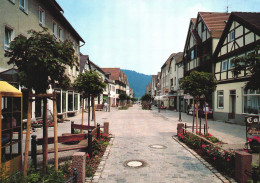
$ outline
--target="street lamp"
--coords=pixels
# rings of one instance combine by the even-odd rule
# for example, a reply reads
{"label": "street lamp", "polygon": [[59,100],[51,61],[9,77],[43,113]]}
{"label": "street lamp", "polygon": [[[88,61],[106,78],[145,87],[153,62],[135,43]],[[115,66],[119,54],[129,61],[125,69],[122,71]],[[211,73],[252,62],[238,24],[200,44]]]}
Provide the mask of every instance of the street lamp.
{"label": "street lamp", "polygon": [[179,92],[178,91],[179,99],[179,122],[182,122],[181,115],[181,96]]}
{"label": "street lamp", "polygon": [[160,97],[160,92],[158,92],[159,101],[158,99],[159,102],[158,107],[158,111],[160,114],[160,104],[161,106]]}
{"label": "street lamp", "polygon": [[110,112],[110,94],[111,96],[110,91],[109,89],[108,94],[108,101],[109,105],[108,108],[108,112]]}

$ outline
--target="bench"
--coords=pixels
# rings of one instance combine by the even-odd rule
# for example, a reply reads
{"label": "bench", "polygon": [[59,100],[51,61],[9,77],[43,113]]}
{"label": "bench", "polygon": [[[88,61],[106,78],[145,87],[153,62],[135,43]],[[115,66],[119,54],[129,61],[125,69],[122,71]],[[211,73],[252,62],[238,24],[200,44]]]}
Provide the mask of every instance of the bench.
{"label": "bench", "polygon": [[96,104],[95,106],[95,110],[98,111],[103,111],[103,104]]}
{"label": "bench", "polygon": [[[72,121],[71,126],[71,134],[63,134],[63,136],[58,136],[58,143],[64,143],[79,142],[78,144],[70,145],[62,144],[58,144],[58,152],[59,152],[82,149],[86,149],[90,156],[92,156],[92,141],[95,139],[91,137],[95,135],[95,133],[99,133],[99,138],[100,136],[100,126],[97,127],[84,125],[74,124]],[[31,151],[29,151],[29,156],[32,156],[32,161],[34,166],[36,167],[37,165],[37,155],[43,154],[43,149],[38,149],[37,151],[37,146],[43,146],[44,142],[44,138],[38,138],[38,140],[36,135],[32,135],[31,144]],[[74,133],[74,129],[91,130],[89,133],[81,134],[72,134]],[[54,144],[54,137],[48,137],[48,144]],[[53,153],[55,152],[55,148],[48,148],[48,153]]]}

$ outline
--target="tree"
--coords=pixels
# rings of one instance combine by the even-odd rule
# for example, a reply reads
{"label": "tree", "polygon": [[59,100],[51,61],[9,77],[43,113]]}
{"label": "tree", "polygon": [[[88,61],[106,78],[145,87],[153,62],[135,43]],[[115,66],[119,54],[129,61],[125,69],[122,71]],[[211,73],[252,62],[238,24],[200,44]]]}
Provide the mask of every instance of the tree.
{"label": "tree", "polygon": [[151,101],[151,99],[152,99],[150,94],[144,94],[141,98],[142,101]]}
{"label": "tree", "polygon": [[18,83],[23,86],[31,90],[32,88],[36,94],[43,93],[44,95],[51,84],[55,84],[59,87],[64,88],[68,87],[70,83],[70,79],[66,74],[66,66],[70,66],[71,68],[74,66],[78,67],[77,57],[74,56],[73,42],[66,40],[63,42],[57,42],[53,35],[46,30],[38,32],[31,30],[27,32],[31,35],[28,39],[20,35],[14,39],[11,43],[9,49],[5,54],[6,57],[11,57],[7,64],[15,64],[18,68]]}
{"label": "tree", "polygon": [[128,94],[122,93],[119,95],[119,100],[121,101],[121,105],[124,105],[123,102],[125,99],[126,101],[128,96],[126,95]]}
{"label": "tree", "polygon": [[[201,98],[205,98],[205,114],[206,126],[206,130],[208,129],[207,126],[207,122],[206,103],[206,98],[207,98],[214,92],[216,88],[217,82],[213,74],[204,72],[202,72],[194,71],[190,73],[190,75],[184,77],[182,82],[180,86],[180,88],[184,90],[185,92],[190,94],[194,99],[195,102],[196,100],[197,107],[196,112],[197,110],[196,117],[196,131],[198,131],[198,100]],[[194,122],[193,124],[193,130],[194,128]]]}
{"label": "tree", "polygon": [[[77,91],[82,92],[83,94],[83,98],[84,98],[88,97],[88,102],[89,112],[90,110],[90,96],[96,97],[97,96],[103,93],[104,89],[106,86],[106,85],[102,79],[102,78],[96,71],[92,71],[90,72],[82,73],[78,76],[73,85]],[[88,126],[90,126],[90,116],[89,114],[88,117]],[[90,112],[88,113],[90,114]]]}
{"label": "tree", "polygon": [[[48,150],[48,140],[47,107],[47,98],[46,93],[49,86],[54,84],[59,87],[64,88],[68,87],[70,83],[70,80],[66,74],[66,66],[72,67],[78,65],[77,59],[74,55],[73,43],[67,40],[63,42],[57,42],[53,35],[47,32],[47,28],[39,32],[33,30],[27,31],[30,36],[27,40],[24,36],[18,36],[12,41],[8,50],[5,54],[6,57],[11,57],[7,64],[14,64],[18,69],[18,75],[17,82],[21,85],[27,87],[31,94],[32,88],[35,92],[35,94],[40,94],[44,102],[43,118],[44,124],[43,137],[44,135],[43,158],[44,162],[43,172],[46,173]],[[31,110],[28,110],[27,125],[24,166],[24,176],[27,172],[28,152],[30,135],[31,122]],[[54,129],[55,147],[55,169],[58,170],[57,141],[57,123],[55,115],[54,120],[55,131]],[[31,106],[31,97],[29,94],[28,106]],[[54,105],[57,104],[55,100]]]}
{"label": "tree", "polygon": [[260,54],[258,53],[260,49],[260,45],[255,48],[255,51],[242,57],[235,57],[232,61],[234,64],[234,68],[233,72],[235,77],[238,77],[245,72],[245,76],[249,76],[248,81],[245,86],[246,91],[247,90],[249,89],[256,90],[260,89]]}

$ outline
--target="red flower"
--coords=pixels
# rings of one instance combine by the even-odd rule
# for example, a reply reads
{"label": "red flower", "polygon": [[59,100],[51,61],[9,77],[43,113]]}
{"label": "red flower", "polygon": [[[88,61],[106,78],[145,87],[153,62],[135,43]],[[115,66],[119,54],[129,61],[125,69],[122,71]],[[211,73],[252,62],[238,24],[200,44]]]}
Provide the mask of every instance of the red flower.
{"label": "red flower", "polygon": [[89,159],[89,154],[87,152],[87,156]]}
{"label": "red flower", "polygon": [[213,160],[215,161],[216,159],[214,156]]}
{"label": "red flower", "polygon": [[231,159],[227,158],[227,162],[231,161],[229,160]]}
{"label": "red flower", "polygon": [[207,145],[204,144],[202,144],[202,148],[203,148]]}
{"label": "red flower", "polygon": [[103,138],[100,139],[103,141]]}
{"label": "red flower", "polygon": [[218,143],[219,144],[221,144],[220,140]]}
{"label": "red flower", "polygon": [[207,150],[207,153],[209,153],[209,150]]}

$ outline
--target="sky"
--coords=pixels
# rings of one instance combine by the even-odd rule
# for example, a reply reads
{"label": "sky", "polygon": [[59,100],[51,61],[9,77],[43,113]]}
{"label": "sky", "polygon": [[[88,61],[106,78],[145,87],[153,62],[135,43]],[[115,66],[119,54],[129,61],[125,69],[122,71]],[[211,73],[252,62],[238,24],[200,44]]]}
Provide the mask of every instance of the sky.
{"label": "sky", "polygon": [[155,75],[160,71],[161,67],[165,62],[171,53],[182,52],[185,44],[190,18],[196,18],[199,11],[202,12],[226,12],[228,7],[229,12],[235,11],[252,12],[260,12],[260,0],[56,0],[64,11],[64,15],[86,43],[80,49],[81,53],[88,55],[92,61],[100,67],[119,67],[123,69],[133,70],[144,74]]}

